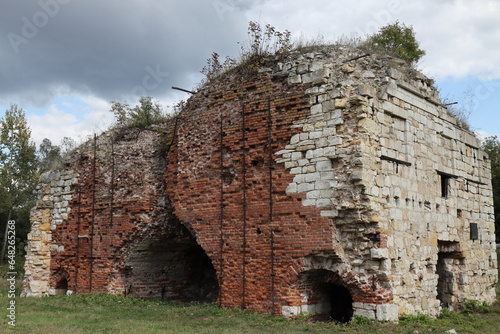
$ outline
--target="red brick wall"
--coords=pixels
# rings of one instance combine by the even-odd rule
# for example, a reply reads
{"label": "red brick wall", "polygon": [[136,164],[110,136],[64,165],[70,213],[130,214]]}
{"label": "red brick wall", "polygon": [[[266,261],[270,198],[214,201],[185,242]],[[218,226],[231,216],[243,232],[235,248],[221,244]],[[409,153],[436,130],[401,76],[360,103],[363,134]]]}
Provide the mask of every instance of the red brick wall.
{"label": "red brick wall", "polygon": [[97,137],[95,155],[93,140],[82,146],[74,155],[69,168],[79,173],[79,181],[74,190],[73,197],[69,205],[71,209],[69,217],[53,231],[52,237],[58,246],[64,246],[64,251],[52,252],[51,271],[51,286],[55,287],[64,277],[68,282],[68,289],[78,293],[95,292],[116,292],[128,288],[122,284],[113,287],[109,285],[116,276],[121,276],[126,269],[123,261],[133,243],[139,241],[153,229],[157,235],[163,231],[158,226],[168,220],[168,212],[159,212],[163,208],[159,203],[163,195],[163,178],[164,166],[160,152],[160,134],[155,131],[125,131],[123,138],[118,131]]}
{"label": "red brick wall", "polygon": [[[110,132],[97,138],[95,154],[93,140],[81,147],[69,167],[80,175],[70,206],[70,217],[53,231],[53,240],[65,249],[52,253],[51,286],[56,287],[68,280],[68,289],[78,293],[93,292],[131,293],[140,297],[167,297],[189,299],[195,289],[212,289],[202,297],[209,300],[215,292],[221,306],[250,308],[262,312],[281,314],[281,306],[303,304],[301,293],[317,283],[301,279],[302,272],[309,270],[304,260],[307,256],[325,252],[338,261],[342,254],[332,218],[321,217],[319,208],[302,206],[303,194],[286,194],[286,188],[295,178],[280,164],[276,164],[274,153],[284,149],[293,135],[301,130],[292,126],[310,114],[310,106],[303,85],[288,86],[283,78],[273,78],[266,74],[246,75],[244,81],[228,76],[209,85],[191,98],[173,125],[143,131],[131,130]],[[359,282],[348,265],[335,278],[349,289],[355,302],[386,302],[392,298],[385,290],[372,289],[368,282]],[[214,269],[219,288],[199,283],[186,284],[197,275],[210,275]],[[155,252],[166,261],[177,258],[171,266],[152,260]],[[209,258],[198,263],[193,257],[204,256],[192,247],[200,246]],[[197,269],[201,262],[212,262],[203,269]],[[309,304],[321,297],[310,295]],[[179,243],[181,239],[190,245],[186,248]],[[164,255],[172,251],[172,257]]]}
{"label": "red brick wall", "polygon": [[[270,148],[273,153],[284,149],[291,137],[298,130],[291,128],[295,121],[305,118],[310,112],[303,86],[289,87],[281,80],[273,80],[264,74],[237,84],[222,83],[210,85],[210,89],[194,96],[181,114],[175,143],[169,155],[169,169],[167,175],[167,191],[173,203],[175,215],[193,230],[199,243],[210,257],[219,277],[221,305],[229,307],[248,307],[259,311],[281,313],[281,304],[300,303],[300,295],[292,295],[284,278],[296,259],[321,250],[333,250],[336,246],[332,238],[334,231],[332,219],[321,217],[318,208],[301,206],[302,195],[288,195],[284,192],[294,176],[287,172],[282,164],[275,164],[276,155],[268,153]],[[272,286],[271,265],[274,265],[274,293]],[[271,311],[273,293],[275,298],[275,308]],[[274,246],[271,240],[271,229],[274,235]],[[269,104],[271,125],[269,130]],[[269,149],[269,133],[272,145]]]}

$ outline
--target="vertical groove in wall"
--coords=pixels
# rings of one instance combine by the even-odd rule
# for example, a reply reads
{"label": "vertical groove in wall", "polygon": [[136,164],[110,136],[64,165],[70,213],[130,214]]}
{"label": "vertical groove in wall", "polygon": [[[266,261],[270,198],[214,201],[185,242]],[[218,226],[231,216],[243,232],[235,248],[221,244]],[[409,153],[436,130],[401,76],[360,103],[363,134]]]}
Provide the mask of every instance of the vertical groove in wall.
{"label": "vertical groove in wall", "polygon": [[247,246],[246,233],[247,207],[247,197],[246,162],[246,124],[245,109],[245,105],[243,102],[242,107],[242,162],[243,196],[243,245],[242,250],[243,254],[242,259],[242,299],[241,308],[245,310],[246,304],[245,298],[246,292],[246,250]]}
{"label": "vertical groove in wall", "polygon": [[[81,205],[82,191],[81,187],[82,181],[79,181],[77,186],[78,192],[78,196],[77,213],[76,211],[77,219],[77,225],[76,248],[76,252],[75,256],[76,260],[75,267],[75,293],[78,293],[78,281],[79,271],[80,259],[79,255],[80,245],[81,220]],[[81,167],[82,157],[80,156],[79,170],[81,170]]]}
{"label": "vertical groove in wall", "polygon": [[114,146],[114,138],[115,137],[111,136],[111,170],[110,191],[110,206],[109,227],[113,226],[114,206],[114,189],[115,183],[114,185],[115,175],[115,167]]}
{"label": "vertical groove in wall", "polygon": [[220,242],[219,265],[219,305],[221,306],[222,302],[222,298],[223,274],[223,257],[224,239],[223,232],[224,210],[224,177],[223,154],[223,143],[224,139],[223,128],[223,116],[221,110],[220,115]]}
{"label": "vertical groove in wall", "polygon": [[97,135],[94,133],[93,153],[94,153],[93,159],[92,174],[92,211],[90,231],[90,263],[89,270],[90,274],[89,279],[89,292],[92,292],[93,266],[94,262],[93,253],[94,231],[95,215],[95,209],[96,187],[96,171],[97,149]]}
{"label": "vertical groove in wall", "polygon": [[267,116],[268,120],[268,140],[267,144],[268,152],[268,158],[269,188],[269,212],[268,223],[270,227],[270,251],[271,249],[270,259],[271,273],[270,271],[271,285],[271,313],[274,314],[275,304],[275,289],[274,256],[274,233],[272,228],[273,214],[273,204],[274,206],[273,197],[273,168],[272,131],[271,97],[268,95],[268,112]]}

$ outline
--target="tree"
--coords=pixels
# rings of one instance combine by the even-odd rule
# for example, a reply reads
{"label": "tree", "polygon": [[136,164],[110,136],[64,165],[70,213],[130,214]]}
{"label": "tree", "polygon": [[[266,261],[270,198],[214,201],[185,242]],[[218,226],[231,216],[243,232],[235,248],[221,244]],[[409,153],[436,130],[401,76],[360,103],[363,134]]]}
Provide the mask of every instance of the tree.
{"label": "tree", "polygon": [[415,37],[415,34],[411,26],[407,26],[396,21],[395,23],[382,27],[379,32],[369,37],[367,43],[373,48],[390,54],[406,61],[411,64],[415,64],[417,62],[424,56],[426,52],[419,48],[419,44]]}
{"label": "tree", "polygon": [[[34,192],[38,179],[38,161],[36,155],[36,147],[34,143],[31,139],[31,132],[26,120],[25,111],[16,105],[11,105],[10,109],[6,111],[4,117],[0,119],[0,194],[1,198],[0,203],[0,231],[4,231],[7,220],[10,214],[11,219],[16,221],[16,236],[22,241],[25,239],[30,227],[29,220],[29,211],[34,202],[35,197]],[[1,236],[3,239],[3,232]]]}
{"label": "tree", "polygon": [[493,194],[495,214],[496,240],[500,243],[500,142],[496,136],[492,136],[485,139],[482,144],[482,148],[489,156],[491,163],[492,184],[493,190]]}
{"label": "tree", "polygon": [[10,194],[11,203],[12,207],[22,206],[29,200],[33,198],[33,192],[36,186],[38,176],[37,172],[38,164],[36,154],[36,147],[34,143],[31,139],[31,131],[27,123],[24,110],[16,105],[11,105],[10,109],[5,111],[5,115],[0,121],[1,130],[0,135],[0,185],[5,193]]}
{"label": "tree", "polygon": [[45,138],[40,145],[38,153],[39,157],[39,170],[40,174],[53,169],[60,167],[62,163],[61,148],[57,146],[52,145],[51,141],[47,138]]}
{"label": "tree", "polygon": [[140,104],[132,108],[126,103],[121,103],[114,101],[111,102],[112,105],[111,110],[115,115],[118,125],[122,126],[126,126],[144,128],[152,124],[160,122],[165,119],[162,107],[158,101],[153,101],[152,97],[141,97],[139,101]]}

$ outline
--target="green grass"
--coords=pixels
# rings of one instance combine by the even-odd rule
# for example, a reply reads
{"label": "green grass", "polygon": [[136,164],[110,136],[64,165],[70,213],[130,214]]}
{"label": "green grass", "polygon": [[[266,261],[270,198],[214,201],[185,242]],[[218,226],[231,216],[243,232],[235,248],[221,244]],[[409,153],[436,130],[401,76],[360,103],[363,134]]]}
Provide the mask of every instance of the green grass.
{"label": "green grass", "polygon": [[[321,322],[313,322],[305,317],[293,320],[236,309],[223,309],[213,304],[187,306],[166,302],[150,301],[103,294],[93,294],[36,298],[24,298],[16,297],[16,327],[8,326],[7,309],[10,300],[7,295],[7,283],[5,278],[0,278],[0,333],[78,334],[83,333],[132,333],[137,334],[160,333],[325,333],[441,333],[454,328],[457,333],[476,333],[480,334],[500,332],[500,302],[487,308],[487,313],[474,312],[475,303],[470,303],[469,313],[456,313],[445,310],[437,320],[423,315],[411,316],[402,316],[399,324],[379,323],[358,317],[350,324],[344,325]],[[496,289],[500,296],[500,284]],[[486,311],[479,306],[478,312]]]}

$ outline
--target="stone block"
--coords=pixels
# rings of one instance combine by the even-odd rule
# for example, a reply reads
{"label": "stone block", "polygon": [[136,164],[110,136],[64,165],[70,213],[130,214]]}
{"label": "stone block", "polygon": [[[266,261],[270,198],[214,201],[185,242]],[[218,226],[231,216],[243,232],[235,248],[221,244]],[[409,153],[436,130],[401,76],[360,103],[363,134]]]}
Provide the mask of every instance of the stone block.
{"label": "stone block", "polygon": [[320,104],[316,104],[311,107],[311,114],[318,114],[322,113],[323,109],[322,105]]}
{"label": "stone block", "polygon": [[333,218],[338,216],[338,211],[336,210],[322,210],[320,213],[321,217],[329,217]]}
{"label": "stone block", "polygon": [[297,188],[297,192],[302,193],[303,193],[314,190],[314,184],[312,183],[300,183],[302,184],[298,184]]}
{"label": "stone block", "polygon": [[305,182],[315,182],[321,180],[320,173],[316,171],[312,173],[309,173],[305,174],[304,178]]}
{"label": "stone block", "polygon": [[329,181],[316,181],[315,184],[315,189],[318,190],[322,190],[329,189],[331,188],[330,183]]}
{"label": "stone block", "polygon": [[291,160],[295,161],[298,160],[303,159],[303,153],[301,152],[293,152],[291,155]]}
{"label": "stone block", "polygon": [[357,182],[362,180],[363,179],[362,174],[362,172],[354,172],[349,176],[349,180],[352,182]]}
{"label": "stone block", "polygon": [[387,248],[371,248],[370,251],[370,255],[372,259],[385,259],[389,258],[389,252]]}
{"label": "stone block", "polygon": [[288,77],[288,84],[290,84],[290,85],[302,83],[302,80],[301,75],[292,75]]}
{"label": "stone block", "polygon": [[376,90],[374,87],[367,85],[360,85],[357,89],[357,93],[362,96],[372,98],[376,96]]}
{"label": "stone block", "polygon": [[325,147],[323,153],[325,157],[330,157],[328,158],[335,157],[336,153],[336,151],[335,147]]}
{"label": "stone block", "polygon": [[286,191],[287,194],[296,193],[298,192],[298,185],[295,183],[291,183],[287,186]]}
{"label": "stone block", "polygon": [[331,200],[329,199],[318,199],[316,202],[316,207],[321,208],[326,208],[331,207]]}
{"label": "stone block", "polygon": [[329,160],[325,160],[327,161],[321,161],[317,162],[316,167],[317,171],[321,172],[325,172],[333,170],[332,169],[332,162]]}
{"label": "stone block", "polygon": [[359,316],[370,319],[375,319],[375,311],[370,309],[360,308],[355,308],[354,311],[354,316]]}
{"label": "stone block", "polygon": [[397,322],[399,318],[399,313],[398,306],[395,304],[383,304],[381,305],[377,305],[376,310],[376,318],[378,321],[382,321]]}
{"label": "stone block", "polygon": [[348,101],[348,99],[346,98],[340,98],[342,99],[337,98],[336,100],[335,98],[335,109],[345,109],[347,105]]}

